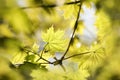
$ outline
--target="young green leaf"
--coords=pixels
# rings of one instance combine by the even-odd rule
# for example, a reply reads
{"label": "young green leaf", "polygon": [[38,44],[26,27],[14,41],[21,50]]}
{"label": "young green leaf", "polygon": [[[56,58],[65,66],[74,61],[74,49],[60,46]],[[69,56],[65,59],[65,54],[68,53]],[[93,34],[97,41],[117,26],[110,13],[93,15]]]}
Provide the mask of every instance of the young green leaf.
{"label": "young green leaf", "polygon": [[52,27],[48,29],[46,34],[45,32],[42,33],[42,37],[43,41],[47,43],[47,45],[45,49],[48,51],[55,52],[64,51],[65,50],[66,40],[62,37],[64,36],[64,32],[60,30],[59,30],[55,32],[53,27]]}

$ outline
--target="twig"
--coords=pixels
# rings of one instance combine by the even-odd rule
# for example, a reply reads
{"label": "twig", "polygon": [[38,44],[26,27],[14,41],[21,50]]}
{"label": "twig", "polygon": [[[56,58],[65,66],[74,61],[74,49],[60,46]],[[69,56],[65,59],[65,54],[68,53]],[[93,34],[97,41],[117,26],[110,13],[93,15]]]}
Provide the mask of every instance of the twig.
{"label": "twig", "polygon": [[93,52],[95,51],[88,51],[90,52],[85,52],[77,54],[72,55],[63,59],[64,60],[74,57],[86,54]]}
{"label": "twig", "polygon": [[[51,62],[42,57],[38,54],[30,50],[25,49],[25,52],[26,50],[28,54],[29,52],[33,53],[38,56],[41,57],[39,58],[51,64]],[[40,60],[36,61],[37,62]]]}
{"label": "twig", "polygon": [[61,65],[60,65],[63,70],[66,71],[66,69],[63,65],[62,63]]}
{"label": "twig", "polygon": [[79,18],[82,5],[82,3],[81,1],[79,8],[78,14],[77,15],[77,19],[76,19],[73,32],[68,45],[67,49],[61,58],[62,61],[69,50],[70,46],[72,42],[72,40],[74,36],[75,32],[77,28]]}
{"label": "twig", "polygon": [[[42,7],[45,8],[51,8],[58,7],[60,5],[53,4],[49,5],[45,5],[41,4],[41,5],[34,6],[22,7],[20,8],[23,9],[36,8]],[[82,1],[75,1],[73,2],[69,2],[62,4],[65,5],[70,5],[80,3]]]}
{"label": "twig", "polygon": [[40,57],[38,60],[35,61],[37,62],[41,59],[51,64],[53,63],[49,61],[42,57],[38,54],[35,54]]}
{"label": "twig", "polygon": [[41,58],[43,54],[45,50],[45,49],[49,43],[46,43],[44,47],[40,56]]}
{"label": "twig", "polygon": [[51,64],[53,63],[49,61],[42,57],[41,58],[41,59]]}
{"label": "twig", "polygon": [[41,64],[53,64],[51,63],[38,63]]}
{"label": "twig", "polygon": [[42,51],[40,56],[38,57],[40,58],[35,61],[38,62],[41,58],[42,60],[42,56],[45,50],[45,49],[48,44],[49,43],[45,44],[45,45]]}

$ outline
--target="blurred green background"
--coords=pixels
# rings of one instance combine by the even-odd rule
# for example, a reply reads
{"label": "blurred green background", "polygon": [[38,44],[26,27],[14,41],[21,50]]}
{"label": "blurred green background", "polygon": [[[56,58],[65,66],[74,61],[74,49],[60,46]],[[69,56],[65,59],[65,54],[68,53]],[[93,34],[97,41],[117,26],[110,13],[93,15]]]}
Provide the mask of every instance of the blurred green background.
{"label": "blurred green background", "polygon": [[[77,6],[73,5],[74,4],[69,5],[65,5],[65,3],[73,2],[76,1],[80,1],[78,0],[0,0],[0,80],[29,80],[24,77],[25,75],[19,71],[19,70],[14,67],[14,64],[18,63],[19,64],[23,63],[25,61],[26,53],[24,52],[24,48],[27,47],[32,47],[35,42],[39,43],[42,39],[41,38],[41,32],[46,30],[53,25],[55,30],[62,29],[60,30],[69,31],[66,35],[71,33],[71,28],[72,30],[75,21],[76,15],[78,9]],[[98,17],[95,22],[94,24],[97,28],[98,32],[97,35],[97,39],[99,42],[100,40],[102,45],[106,45],[104,46],[105,48],[106,56],[103,62],[93,70],[94,75],[89,78],[88,80],[120,80],[120,49],[120,5],[119,7],[120,0],[83,0],[83,5],[85,5],[89,8],[91,8],[91,3],[95,5],[96,9],[95,15]],[[73,47],[78,43],[78,41],[75,37],[75,40],[69,52],[69,53],[74,54],[72,53],[77,53],[77,48]],[[83,22],[80,22],[78,26],[77,33],[82,33],[82,29],[84,28]],[[28,68],[30,64],[26,64]],[[58,78],[56,79],[51,79],[54,80],[58,80]],[[43,80],[41,79],[34,79],[37,80]],[[19,68],[23,70],[25,69],[23,68]],[[33,67],[35,69],[33,65],[31,64]],[[53,76],[52,74],[52,78],[54,78]],[[68,80],[67,78],[64,80]],[[46,76],[49,77],[49,75]],[[75,80],[74,77],[73,80]],[[44,79],[47,80],[49,79]]]}

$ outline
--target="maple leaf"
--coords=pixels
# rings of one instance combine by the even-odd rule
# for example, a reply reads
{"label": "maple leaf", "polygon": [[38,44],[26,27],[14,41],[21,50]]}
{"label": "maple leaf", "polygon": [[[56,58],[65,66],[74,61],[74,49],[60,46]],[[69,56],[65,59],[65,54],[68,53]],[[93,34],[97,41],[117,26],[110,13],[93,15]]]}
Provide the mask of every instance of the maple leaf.
{"label": "maple leaf", "polygon": [[66,43],[66,39],[64,39],[64,32],[60,30],[59,30],[55,32],[53,27],[52,27],[47,30],[47,34],[46,32],[42,32],[42,37],[43,41],[47,43],[47,45],[45,49],[52,52],[58,52],[63,51],[67,48],[65,48]]}

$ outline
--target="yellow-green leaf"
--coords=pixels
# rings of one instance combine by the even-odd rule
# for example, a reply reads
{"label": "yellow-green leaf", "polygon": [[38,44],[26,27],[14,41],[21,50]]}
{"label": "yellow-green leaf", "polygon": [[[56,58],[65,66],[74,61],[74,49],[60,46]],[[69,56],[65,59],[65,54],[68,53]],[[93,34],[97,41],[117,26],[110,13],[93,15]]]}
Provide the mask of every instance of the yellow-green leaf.
{"label": "yellow-green leaf", "polygon": [[42,37],[43,41],[47,43],[47,45],[45,49],[49,51],[54,52],[64,51],[66,48],[65,49],[66,43],[66,39],[64,39],[64,32],[60,30],[59,30],[55,32],[53,27],[52,27],[47,30],[47,34],[46,32],[42,32]]}

